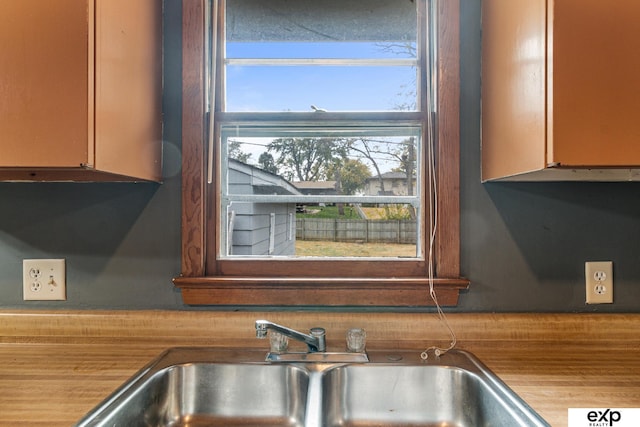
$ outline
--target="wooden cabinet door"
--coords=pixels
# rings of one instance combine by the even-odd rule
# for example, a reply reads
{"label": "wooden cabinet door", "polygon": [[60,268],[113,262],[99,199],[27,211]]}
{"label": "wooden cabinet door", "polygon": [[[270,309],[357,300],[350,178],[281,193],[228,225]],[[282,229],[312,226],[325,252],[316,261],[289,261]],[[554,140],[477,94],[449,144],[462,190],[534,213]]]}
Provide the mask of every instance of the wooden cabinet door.
{"label": "wooden cabinet door", "polygon": [[127,176],[135,176],[150,180],[161,179],[162,103],[162,50],[161,46],[162,32],[162,5],[160,0],[95,0],[95,7],[95,140],[95,169]]}
{"label": "wooden cabinet door", "polygon": [[482,68],[482,145],[483,179],[492,179],[545,168],[546,120],[546,68],[547,64],[546,35],[546,0],[483,0]]}
{"label": "wooden cabinet door", "polygon": [[88,117],[92,112],[88,102],[89,70],[88,36],[89,32],[88,5],[86,0],[0,0],[0,167],[75,167],[88,162]]}
{"label": "wooden cabinet door", "polygon": [[640,166],[640,4],[639,0],[618,0],[612,1],[590,0],[548,0],[553,7],[552,22],[550,37],[553,43],[550,76],[552,95],[552,141],[549,152],[549,162],[556,162],[568,166]]}
{"label": "wooden cabinet door", "polygon": [[613,2],[594,0],[483,0],[482,69],[482,179],[545,180],[584,180],[613,181],[640,180],[640,80],[637,76],[640,66],[640,3],[636,0],[617,0]]}

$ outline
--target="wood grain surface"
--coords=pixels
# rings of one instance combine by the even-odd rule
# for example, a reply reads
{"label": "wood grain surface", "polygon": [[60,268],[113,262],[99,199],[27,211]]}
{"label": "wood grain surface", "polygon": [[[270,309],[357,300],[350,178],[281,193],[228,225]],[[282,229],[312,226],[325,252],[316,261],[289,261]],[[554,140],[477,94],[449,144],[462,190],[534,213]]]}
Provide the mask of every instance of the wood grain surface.
{"label": "wood grain surface", "polygon": [[[421,350],[435,344],[449,344],[448,333],[435,314],[413,313],[233,312],[211,311],[6,311],[0,311],[0,426],[70,426],[163,350],[175,346],[251,347],[267,349],[267,342],[255,339],[254,320],[263,318],[301,330],[320,325],[327,329],[328,351],[343,351],[345,329],[357,326],[367,329],[368,349],[399,348]],[[471,351],[523,398],[553,426],[567,426],[567,409],[571,407],[640,407],[640,314],[456,314],[447,315],[458,340],[457,348]]]}

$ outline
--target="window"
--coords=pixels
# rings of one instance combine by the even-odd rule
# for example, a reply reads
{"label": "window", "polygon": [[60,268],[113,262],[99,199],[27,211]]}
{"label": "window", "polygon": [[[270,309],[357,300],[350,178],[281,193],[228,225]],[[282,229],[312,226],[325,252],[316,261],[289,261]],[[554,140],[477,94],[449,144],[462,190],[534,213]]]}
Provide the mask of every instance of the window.
{"label": "window", "polygon": [[[430,203],[424,205],[420,185],[407,185],[408,191],[399,190],[400,175],[412,184],[424,171],[423,141],[430,138],[424,112],[434,110],[425,90],[430,76],[427,45],[428,15],[426,1],[361,0],[223,0],[218,3],[220,29],[215,38],[219,61],[211,78],[221,95],[212,96],[215,126],[209,149],[218,160],[213,166],[218,170],[216,193],[221,193],[219,258],[283,256],[296,257],[402,257],[423,258],[421,216]],[[290,245],[282,233],[272,234],[267,246],[266,210],[277,209],[278,218],[287,214],[301,205],[298,210],[297,245]],[[366,188],[366,179],[377,179],[380,187],[373,191]],[[236,220],[233,230],[225,218],[234,211]],[[384,178],[387,173],[397,174],[392,182]],[[324,186],[322,194],[310,190]]]}
{"label": "window", "polygon": [[[459,278],[458,139],[458,3],[453,0],[286,1],[282,0],[215,0],[210,4],[197,0],[183,0],[183,249],[182,276],[174,280],[187,304],[258,305],[352,305],[399,306],[432,305],[428,295],[429,284],[433,282],[441,304],[453,305],[468,282]],[[291,219],[309,206],[340,204],[359,209],[363,205],[403,207],[410,212],[415,240],[411,256],[394,253],[387,257],[328,256],[322,253],[310,256],[296,254]],[[306,149],[325,152],[327,163],[313,166],[288,161],[286,154]],[[346,191],[348,165],[365,164],[371,176]],[[366,152],[374,142],[396,158],[366,158]],[[300,170],[304,166],[319,174],[306,185]],[[439,218],[435,242],[431,241],[430,223]],[[250,221],[256,231],[252,237],[240,225]],[[431,176],[436,176],[438,193],[428,191]],[[260,241],[259,235],[264,235],[264,247],[254,252]],[[329,181],[339,182],[338,191],[328,185]],[[376,188],[376,194],[367,194],[364,188]],[[347,226],[349,233],[356,229],[354,221]],[[213,52],[213,61],[207,62],[207,51]],[[386,172],[406,177],[393,176],[383,179]],[[214,30],[207,34],[207,21]]]}

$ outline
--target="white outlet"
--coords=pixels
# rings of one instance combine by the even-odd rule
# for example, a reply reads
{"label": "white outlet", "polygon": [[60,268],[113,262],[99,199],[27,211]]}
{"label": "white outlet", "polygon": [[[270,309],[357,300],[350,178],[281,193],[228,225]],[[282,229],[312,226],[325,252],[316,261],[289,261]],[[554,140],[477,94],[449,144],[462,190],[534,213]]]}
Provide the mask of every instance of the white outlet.
{"label": "white outlet", "polygon": [[585,262],[586,303],[589,304],[613,303],[613,279],[612,262],[608,261],[602,262]]}
{"label": "white outlet", "polygon": [[65,259],[23,259],[23,300],[66,300],[66,284]]}

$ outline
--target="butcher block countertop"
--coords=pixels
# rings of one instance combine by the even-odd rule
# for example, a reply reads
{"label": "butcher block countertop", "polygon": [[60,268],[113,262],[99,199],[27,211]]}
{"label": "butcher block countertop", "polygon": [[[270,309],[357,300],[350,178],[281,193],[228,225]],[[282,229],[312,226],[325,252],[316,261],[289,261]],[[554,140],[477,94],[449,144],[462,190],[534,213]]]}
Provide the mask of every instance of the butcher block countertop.
{"label": "butcher block countertop", "polygon": [[[371,313],[175,311],[40,311],[0,311],[0,426],[71,426],[137,371],[167,348],[178,346],[250,347],[267,349],[269,342],[255,339],[254,321],[262,318],[300,330],[322,325],[327,331],[328,351],[343,351],[345,330],[351,327],[364,327],[367,331],[368,349],[414,349],[419,352],[435,344],[449,345],[448,333],[435,314],[409,313]],[[456,314],[448,314],[449,321],[457,336],[457,348],[471,351],[553,426],[567,426],[567,408],[640,407],[640,314]]]}

